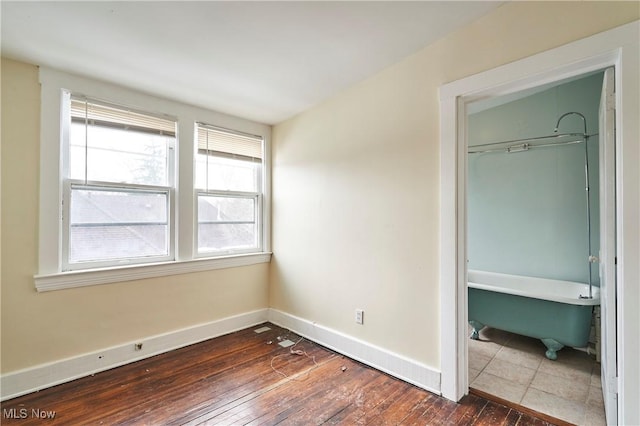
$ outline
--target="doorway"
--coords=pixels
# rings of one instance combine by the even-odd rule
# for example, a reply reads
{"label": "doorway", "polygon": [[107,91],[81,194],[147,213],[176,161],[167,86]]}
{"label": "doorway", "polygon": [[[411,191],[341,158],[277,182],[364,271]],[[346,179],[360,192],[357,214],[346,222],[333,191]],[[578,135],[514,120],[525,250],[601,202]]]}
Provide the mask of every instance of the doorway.
{"label": "doorway", "polygon": [[[599,359],[599,314],[597,327],[591,327],[600,304],[598,265],[594,262],[600,243],[599,196],[599,110],[604,72],[599,71],[508,95],[476,101],[467,105],[467,234],[468,318],[474,326],[474,339],[468,341],[469,383],[471,389],[574,424],[606,425]],[[553,336],[569,347],[550,353],[543,343]],[[565,297],[571,301],[567,304],[556,301]]]}
{"label": "doorway", "polygon": [[[616,93],[637,93],[638,36],[640,25],[636,22],[495,69],[444,85],[440,89],[441,109],[441,205],[440,273],[441,295],[441,392],[446,398],[458,400],[468,393],[469,380],[468,371],[466,197],[466,157],[467,145],[466,108],[470,102],[514,93],[614,66]],[[611,145],[619,153],[624,151],[626,155],[615,157],[616,166],[614,193],[600,194],[616,207],[616,228],[605,231],[608,241],[615,237],[615,245],[605,258],[601,256],[601,267],[609,274],[616,274],[616,284],[610,288],[626,295],[618,299],[617,311],[609,311],[608,323],[617,331],[618,340],[605,342],[609,360],[615,365],[603,377],[608,422],[622,422],[632,422],[640,416],[638,408],[634,402],[639,394],[637,382],[625,379],[625,374],[633,375],[635,360],[640,347],[636,329],[625,324],[637,324],[640,316],[630,297],[639,296],[640,292],[634,285],[640,277],[640,269],[631,261],[640,255],[640,247],[627,235],[635,225],[633,208],[627,200],[635,200],[635,193],[639,191],[637,164],[640,152],[635,142],[640,134],[636,117],[639,112],[637,98],[632,102],[618,98],[614,100],[616,111],[615,119],[618,130]]]}

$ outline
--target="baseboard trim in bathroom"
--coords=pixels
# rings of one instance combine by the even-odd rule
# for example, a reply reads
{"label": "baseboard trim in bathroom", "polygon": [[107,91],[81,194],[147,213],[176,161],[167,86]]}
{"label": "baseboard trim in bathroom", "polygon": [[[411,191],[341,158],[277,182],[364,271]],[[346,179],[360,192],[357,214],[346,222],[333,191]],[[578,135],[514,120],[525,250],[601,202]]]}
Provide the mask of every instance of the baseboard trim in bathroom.
{"label": "baseboard trim in bathroom", "polygon": [[568,422],[540,412],[536,411],[532,409],[496,396],[480,390],[469,387],[469,393],[482,398],[492,401],[523,413],[534,417],[557,426],[576,426],[573,424]]}

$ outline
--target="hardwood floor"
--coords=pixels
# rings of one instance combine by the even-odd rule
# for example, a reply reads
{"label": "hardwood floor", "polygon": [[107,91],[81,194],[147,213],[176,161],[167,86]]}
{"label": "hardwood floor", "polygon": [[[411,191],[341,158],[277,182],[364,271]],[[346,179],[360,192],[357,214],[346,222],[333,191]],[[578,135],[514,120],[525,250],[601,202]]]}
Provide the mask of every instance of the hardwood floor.
{"label": "hardwood floor", "polygon": [[[260,326],[230,334],[24,396],[3,402],[1,424],[28,424],[102,425],[123,424],[168,425],[272,425],[355,424],[386,425],[549,425],[545,421],[475,395],[469,395],[457,404],[382,373],[299,337],[292,332],[270,324],[263,324],[271,329],[260,333],[255,332]],[[289,348],[282,347],[279,343],[287,339],[298,344]]]}

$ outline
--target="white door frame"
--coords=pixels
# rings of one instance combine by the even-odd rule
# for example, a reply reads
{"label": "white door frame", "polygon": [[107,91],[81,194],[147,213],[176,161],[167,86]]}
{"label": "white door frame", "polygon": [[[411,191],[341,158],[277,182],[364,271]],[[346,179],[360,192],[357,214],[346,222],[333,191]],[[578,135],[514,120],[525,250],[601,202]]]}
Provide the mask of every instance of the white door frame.
{"label": "white door frame", "polygon": [[444,397],[457,401],[468,392],[467,304],[466,265],[467,254],[466,207],[467,178],[466,173],[466,107],[468,103],[482,99],[509,94],[613,66],[616,73],[616,154],[617,245],[618,339],[617,347],[619,379],[618,420],[624,424],[634,424],[640,422],[640,409],[636,402],[640,397],[640,368],[636,357],[640,350],[640,310],[636,308],[640,303],[640,261],[639,225],[640,209],[640,132],[637,118],[640,114],[639,95],[640,20],[476,75],[444,85],[440,89],[440,156],[440,229],[441,359],[441,392]]}
{"label": "white door frame", "polygon": [[608,350],[616,350],[617,333],[616,290],[615,283],[616,279],[615,262],[615,208],[615,178],[602,179],[603,176],[614,176],[615,170],[615,69],[607,68],[604,73],[598,110],[599,150],[598,160],[600,177],[599,181],[600,197],[598,209],[600,213],[600,248],[598,256],[600,260],[599,271],[600,280],[601,346],[602,351],[601,364],[601,379],[607,424],[617,424],[617,384],[618,378],[616,353],[609,354]]}

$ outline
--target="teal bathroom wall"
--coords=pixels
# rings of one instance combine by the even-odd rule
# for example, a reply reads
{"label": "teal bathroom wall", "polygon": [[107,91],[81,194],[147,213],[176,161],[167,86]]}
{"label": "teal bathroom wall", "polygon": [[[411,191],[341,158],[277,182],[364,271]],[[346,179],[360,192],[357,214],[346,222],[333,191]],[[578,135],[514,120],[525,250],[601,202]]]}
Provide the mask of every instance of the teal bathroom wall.
{"label": "teal bathroom wall", "polygon": [[[477,153],[468,155],[468,268],[473,269],[545,278],[559,279],[587,283],[589,271],[588,258],[586,198],[584,175],[584,143],[570,145],[536,148],[516,153]],[[566,112],[575,111],[586,116],[588,134],[598,133],[598,111],[603,74],[598,73],[580,79],[571,81],[501,105],[485,109],[491,103],[496,105],[496,100],[481,101],[471,107],[471,111],[479,111],[468,115],[469,146],[515,139],[552,135],[558,118]],[[593,136],[588,141],[590,179],[592,254],[597,255],[599,246],[598,175],[598,136]],[[569,115],[561,121],[559,133],[583,132],[583,122],[577,115]],[[599,284],[597,265],[591,267],[593,283]]]}

